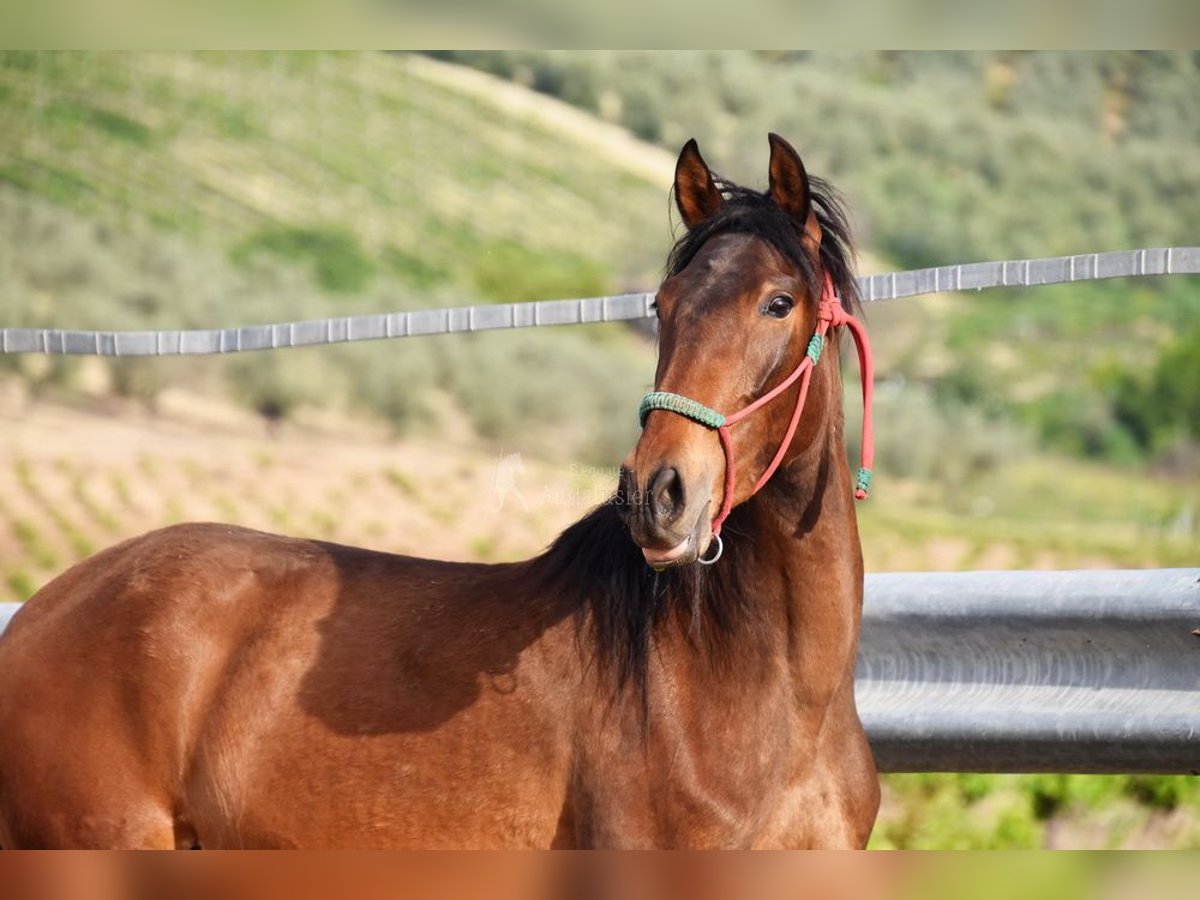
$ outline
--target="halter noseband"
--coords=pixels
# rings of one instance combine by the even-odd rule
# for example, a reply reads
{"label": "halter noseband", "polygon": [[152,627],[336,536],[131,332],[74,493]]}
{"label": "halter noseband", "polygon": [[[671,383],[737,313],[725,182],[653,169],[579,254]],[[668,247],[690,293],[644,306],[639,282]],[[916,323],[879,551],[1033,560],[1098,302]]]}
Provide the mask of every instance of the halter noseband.
{"label": "halter noseband", "polygon": [[736,468],[730,428],[777,397],[799,379],[801,383],[796,403],[785,435],[771,462],[753,487],[751,497],[764,486],[781,464],[797,428],[806,400],[813,370],[821,355],[829,329],[844,325],[848,326],[855,341],[859,360],[864,403],[861,460],[855,483],[855,497],[861,500],[867,497],[871,481],[874,450],[872,413],[873,383],[873,360],[866,332],[860,321],[845,311],[837,297],[831,278],[826,273],[818,313],[818,324],[809,342],[804,359],[781,383],[749,405],[727,416],[687,397],[672,392],[652,391],[644,396],[639,407],[639,418],[643,428],[650,411],[661,410],[676,413],[718,433],[725,458],[724,494],[721,507],[710,528],[718,543],[717,555],[701,562],[711,565],[718,559],[723,548],[720,538],[721,527],[732,509]]}

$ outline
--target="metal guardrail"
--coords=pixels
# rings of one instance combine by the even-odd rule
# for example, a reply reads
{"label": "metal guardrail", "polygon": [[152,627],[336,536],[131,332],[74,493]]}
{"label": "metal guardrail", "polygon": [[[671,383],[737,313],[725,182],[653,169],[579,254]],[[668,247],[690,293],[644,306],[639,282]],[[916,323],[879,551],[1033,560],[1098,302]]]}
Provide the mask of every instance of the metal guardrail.
{"label": "metal guardrail", "polygon": [[[0,353],[36,353],[127,357],[215,354],[511,328],[592,323],[652,317],[653,293],[635,293],[593,298],[485,305],[363,315],[296,322],[201,330],[133,331],[82,331],[58,329],[0,328]],[[1123,277],[1200,274],[1200,247],[1177,247],[1080,254],[1071,256],[961,264],[859,277],[860,294],[867,303],[945,291],[980,290],[999,287],[1036,286]]]}
{"label": "metal guardrail", "polygon": [[[881,771],[1200,773],[1200,635],[1200,568],[1133,571],[921,573],[867,575],[862,639],[856,684],[859,710]],[[0,628],[18,605],[0,604]]]}
{"label": "metal guardrail", "polygon": [[1200,773],[1200,627],[1200,568],[1135,571],[988,572],[868,575],[857,689],[858,707],[882,771]]}

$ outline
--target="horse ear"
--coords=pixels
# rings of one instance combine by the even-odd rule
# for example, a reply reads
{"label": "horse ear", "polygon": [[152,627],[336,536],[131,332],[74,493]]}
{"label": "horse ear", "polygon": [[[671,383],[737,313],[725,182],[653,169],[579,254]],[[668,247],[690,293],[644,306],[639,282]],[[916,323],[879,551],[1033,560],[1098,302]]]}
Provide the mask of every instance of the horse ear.
{"label": "horse ear", "polygon": [[715,183],[712,173],[700,154],[695,138],[688,140],[682,149],[676,165],[674,187],[675,200],[686,228],[692,229],[715,214],[723,204],[723,198]]}
{"label": "horse ear", "polygon": [[769,180],[768,192],[773,201],[803,225],[804,234],[814,249],[819,247],[822,234],[813,208],[809,180],[799,154],[786,140],[777,134],[771,132],[768,137],[770,145]]}

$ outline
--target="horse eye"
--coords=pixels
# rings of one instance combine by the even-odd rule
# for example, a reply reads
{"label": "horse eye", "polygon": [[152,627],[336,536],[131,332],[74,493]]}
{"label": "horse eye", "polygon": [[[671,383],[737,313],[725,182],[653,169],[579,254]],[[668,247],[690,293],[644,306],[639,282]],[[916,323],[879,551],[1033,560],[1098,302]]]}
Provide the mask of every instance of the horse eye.
{"label": "horse eye", "polygon": [[791,312],[794,307],[794,301],[791,297],[781,294],[775,296],[768,302],[763,311],[764,314],[772,317],[781,319],[787,316]]}
{"label": "horse eye", "polygon": [[657,299],[650,303],[650,311],[654,314],[656,318],[661,318],[660,310],[659,305]]}

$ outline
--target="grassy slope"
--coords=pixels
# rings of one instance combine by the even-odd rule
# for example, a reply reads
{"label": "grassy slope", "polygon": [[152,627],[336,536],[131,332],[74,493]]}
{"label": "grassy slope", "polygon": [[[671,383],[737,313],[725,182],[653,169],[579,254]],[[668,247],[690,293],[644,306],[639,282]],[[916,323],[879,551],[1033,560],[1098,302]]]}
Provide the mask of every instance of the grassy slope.
{"label": "grassy slope", "polygon": [[423,268],[416,280],[443,279],[462,287],[472,255],[517,243],[530,253],[588,259],[616,277],[642,280],[658,266],[667,237],[662,215],[666,190],[585,144],[414,73],[404,59],[382,55],[72,54],[7,55],[1,68],[0,178],[105,221],[136,225],[148,222],[229,249],[267,225],[336,226],[353,234],[370,254],[384,261],[389,250]]}
{"label": "grassy slope", "polygon": [[[519,80],[626,124],[670,149],[694,135],[718,170],[739,176],[762,166],[765,131],[778,131],[793,139],[813,171],[831,177],[850,197],[864,234],[903,267],[1194,243],[1200,214],[1200,157],[1194,151],[1200,112],[1200,55],[1190,52],[1053,51],[801,51],[787,52],[723,51],[457,52],[454,57]],[[1196,279],[1173,278],[986,293],[946,308],[943,328],[888,371],[997,408],[1029,425],[1047,444],[1069,452],[1126,461],[1147,453],[1143,430],[1115,410],[1114,376],[1125,371],[1138,381],[1172,337],[1198,328],[1200,297]],[[1153,423],[1153,452],[1169,449],[1177,426],[1160,410]],[[1192,413],[1192,450],[1200,433]]]}
{"label": "grassy slope", "polygon": [[[652,283],[669,241],[665,178],[649,179],[646,164],[670,167],[662,152],[646,147],[636,160],[535,113],[499,104],[430,76],[430,62],[383,54],[13,54],[0,55],[0,272],[0,298],[12,323],[90,327],[202,326],[484,301],[584,295]],[[477,433],[516,449],[559,447],[592,460],[610,458],[633,438],[636,404],[652,366],[649,349],[621,328],[504,334],[213,360],[118,365],[109,380],[136,396],[185,380],[230,383],[242,400],[269,409],[333,403],[382,416],[405,430],[442,421],[446,409],[462,411]],[[80,389],[79,365],[55,360],[48,374],[22,359],[25,378]]]}

